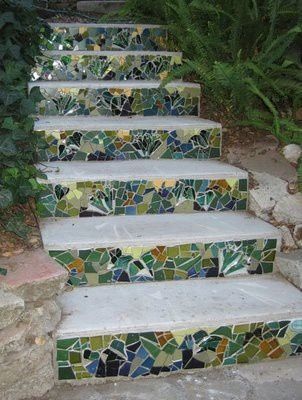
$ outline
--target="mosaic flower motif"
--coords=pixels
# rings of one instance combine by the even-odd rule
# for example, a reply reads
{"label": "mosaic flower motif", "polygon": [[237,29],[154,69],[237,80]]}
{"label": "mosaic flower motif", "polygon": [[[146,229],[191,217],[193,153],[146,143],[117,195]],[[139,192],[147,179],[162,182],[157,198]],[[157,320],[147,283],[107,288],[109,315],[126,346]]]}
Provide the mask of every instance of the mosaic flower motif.
{"label": "mosaic flower motif", "polygon": [[221,130],[217,128],[203,130],[197,129],[159,130],[124,130],[110,131],[106,130],[96,131],[71,130],[67,131],[63,130],[53,130],[37,131],[46,141],[49,146],[45,149],[40,149],[38,154],[41,161],[70,161],[74,160],[89,161],[129,160],[138,159],[159,159],[163,158],[178,159],[190,158],[199,159],[214,159],[220,157],[221,135]]}
{"label": "mosaic flower motif", "polygon": [[78,55],[76,54],[60,56],[59,54],[49,55],[37,57],[36,64],[32,71],[31,78],[32,81],[41,80],[52,80],[56,81],[65,80],[146,80],[159,80],[164,78],[178,66],[181,65],[181,57],[174,55],[167,56],[161,55],[128,55],[124,56],[120,55],[111,56],[103,55]]}
{"label": "mosaic flower motif", "polygon": [[127,50],[167,50],[167,34],[166,30],[160,27],[146,28],[140,26],[119,28],[115,27],[109,27],[79,26],[77,27],[53,27],[53,31],[51,37],[42,44],[42,49],[45,50]]}
{"label": "mosaic flower motif", "polygon": [[161,179],[150,181],[144,180],[122,181],[74,182],[52,185],[48,183],[38,202],[38,209],[41,217],[73,217],[78,216],[82,217],[114,215],[136,215],[212,211],[235,210],[246,210],[247,204],[247,179],[211,180],[207,179],[197,180],[183,179],[179,180],[171,179],[167,180]]}
{"label": "mosaic flower motif", "polygon": [[74,380],[94,378],[121,377],[128,377],[135,378],[150,375],[156,376],[165,373],[178,372],[182,370],[187,370],[256,362],[264,360],[282,359],[286,357],[302,354],[302,320],[282,320],[284,321],[258,322],[241,325],[230,325],[213,328],[200,328],[178,331],[130,333],[89,337],[79,337],[57,340],[57,356],[58,376],[59,380]]}
{"label": "mosaic flower motif", "polygon": [[275,239],[260,239],[256,240],[235,241],[202,244],[204,243],[185,244],[169,247],[165,246],[145,247],[108,248],[77,250],[49,250],[49,255],[66,268],[69,274],[69,284],[75,286],[109,284],[113,283],[158,281],[231,276],[239,274],[260,274],[273,272],[273,266],[275,258],[277,242]]}
{"label": "mosaic flower motif", "polygon": [[159,88],[119,89],[114,88],[102,89],[91,89],[87,88],[83,89],[73,88],[41,88],[41,92],[44,99],[37,104],[37,112],[41,115],[74,115],[131,116],[135,115],[156,116],[173,115],[177,116],[186,115],[198,115],[199,109],[199,102],[200,88],[179,87],[179,88],[164,87]]}

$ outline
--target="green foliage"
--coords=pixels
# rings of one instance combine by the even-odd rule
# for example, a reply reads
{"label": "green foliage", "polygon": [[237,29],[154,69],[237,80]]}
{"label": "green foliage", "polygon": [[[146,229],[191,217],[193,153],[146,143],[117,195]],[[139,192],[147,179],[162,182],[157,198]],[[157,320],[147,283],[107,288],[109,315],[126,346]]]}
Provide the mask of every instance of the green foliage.
{"label": "green foliage", "polygon": [[135,21],[141,20],[141,14],[145,14],[143,20],[166,23],[168,27],[176,47],[184,52],[185,63],[168,80],[187,75],[202,83],[208,102],[227,111],[231,118],[242,124],[252,126],[272,132],[283,142],[302,144],[302,128],[296,124],[293,118],[294,110],[302,106],[302,69],[300,48],[302,37],[302,0],[162,0],[161,5],[155,6],[153,0],[128,0],[122,13],[124,15],[132,15]]}
{"label": "green foliage", "polygon": [[33,90],[28,95],[27,84],[30,79],[31,69],[35,62],[35,56],[40,54],[39,46],[42,35],[46,35],[51,30],[38,19],[31,0],[0,0],[0,7],[0,221],[9,230],[24,236],[25,228],[20,229],[21,217],[16,217],[10,221],[6,221],[4,215],[6,209],[15,204],[26,203],[29,197],[35,197],[41,188],[36,180],[37,172],[34,166],[36,148],[41,139],[32,133],[34,121],[30,115],[35,112],[35,104],[40,98],[40,93],[38,89]]}

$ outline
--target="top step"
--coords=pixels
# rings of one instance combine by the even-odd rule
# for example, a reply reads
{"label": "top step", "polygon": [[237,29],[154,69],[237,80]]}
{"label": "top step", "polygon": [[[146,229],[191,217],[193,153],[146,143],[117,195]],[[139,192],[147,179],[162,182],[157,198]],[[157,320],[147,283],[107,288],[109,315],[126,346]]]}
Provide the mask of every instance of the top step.
{"label": "top step", "polygon": [[168,50],[167,43],[167,31],[164,27],[157,25],[121,24],[94,24],[72,23],[51,23],[50,25],[53,30],[51,38],[43,43],[42,50],[91,50],[95,51],[108,50],[117,50],[163,51]]}

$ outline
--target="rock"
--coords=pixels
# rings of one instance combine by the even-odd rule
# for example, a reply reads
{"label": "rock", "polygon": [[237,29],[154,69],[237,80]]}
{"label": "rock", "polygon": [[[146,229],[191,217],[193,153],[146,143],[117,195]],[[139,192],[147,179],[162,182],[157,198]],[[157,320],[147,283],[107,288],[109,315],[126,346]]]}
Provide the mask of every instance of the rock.
{"label": "rock", "polygon": [[294,224],[292,225],[302,224],[302,193],[297,193],[293,195],[288,194],[285,196],[281,196],[276,205],[273,211],[273,216],[278,222],[282,222],[288,224]]}
{"label": "rock", "polygon": [[61,292],[67,279],[67,272],[55,261],[46,254],[47,253],[41,249],[31,251],[27,251],[19,255],[14,256],[8,259],[0,259],[0,264],[8,271],[5,277],[0,277],[0,283],[2,282],[7,289],[21,297],[26,301],[37,301],[37,300],[53,298],[55,294]]}
{"label": "rock", "polygon": [[302,289],[302,250],[297,250],[287,254],[283,253],[278,253],[276,260],[276,265],[279,270],[282,274],[287,279],[300,289]]}
{"label": "rock", "polygon": [[297,248],[296,244],[288,227],[286,226],[282,226],[278,228],[281,232],[282,236],[282,249],[283,251],[287,251],[292,250]]}
{"label": "rock", "polygon": [[247,157],[241,159],[240,165],[244,168],[250,171],[255,171],[259,173],[266,173],[270,175],[281,179],[290,182],[297,182],[297,171],[277,150],[271,150],[264,153],[257,154],[253,156],[248,155]]}
{"label": "rock", "polygon": [[289,144],[284,147],[282,151],[285,158],[291,163],[295,165],[297,165],[299,159],[302,153],[302,150],[300,146],[296,144]]}
{"label": "rock", "polygon": [[283,180],[266,173],[260,173],[255,171],[251,171],[254,178],[258,182],[258,187],[250,190],[249,195],[249,206],[250,210],[254,212],[256,216],[268,221],[270,220],[270,216],[277,202],[280,197],[287,196],[287,183]]}
{"label": "rock", "polygon": [[275,206],[276,202],[270,195],[267,191],[262,188],[260,189],[251,189],[249,193],[249,208],[256,216],[265,220],[268,221],[270,220],[270,214]]}
{"label": "rock", "polygon": [[17,352],[21,350],[25,343],[26,335],[28,329],[27,325],[22,323],[17,323],[19,324],[15,324],[8,326],[10,327],[5,328],[0,331],[0,363],[4,362],[4,357],[6,357],[6,354],[10,352]]}
{"label": "rock", "polygon": [[294,240],[295,240],[298,247],[301,248],[302,248],[302,224],[299,224],[295,226],[294,231]]}
{"label": "rock", "polygon": [[61,310],[57,303],[53,300],[49,300],[39,304],[30,304],[27,308],[22,317],[22,321],[29,326],[28,332],[28,336],[38,337],[46,335],[54,330],[61,318]]}
{"label": "rock", "polygon": [[0,393],[5,393],[5,400],[17,400],[26,398],[31,399],[36,396],[41,396],[53,387],[54,381],[54,372],[52,364],[52,358],[51,353],[53,349],[53,345],[52,341],[48,339],[43,345],[28,345],[19,352],[14,353],[4,362],[0,364],[0,374],[1,378],[0,383]]}
{"label": "rock", "polygon": [[24,309],[24,301],[19,297],[11,293],[4,291],[0,289],[0,330],[12,324],[18,320],[20,316]]}

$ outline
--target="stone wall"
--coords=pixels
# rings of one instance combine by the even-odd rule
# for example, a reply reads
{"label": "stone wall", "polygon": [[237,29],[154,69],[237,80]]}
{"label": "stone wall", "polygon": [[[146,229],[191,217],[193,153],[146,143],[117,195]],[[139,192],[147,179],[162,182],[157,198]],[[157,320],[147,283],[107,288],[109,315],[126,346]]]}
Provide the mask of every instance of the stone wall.
{"label": "stone wall", "polygon": [[56,297],[63,289],[66,279],[66,272],[49,258],[42,249],[31,252],[26,252],[8,259],[0,259],[1,272],[0,281],[0,400],[8,400],[31,399],[36,396],[41,396],[54,386],[53,352],[54,346],[52,334],[61,317],[61,311],[56,301]]}

